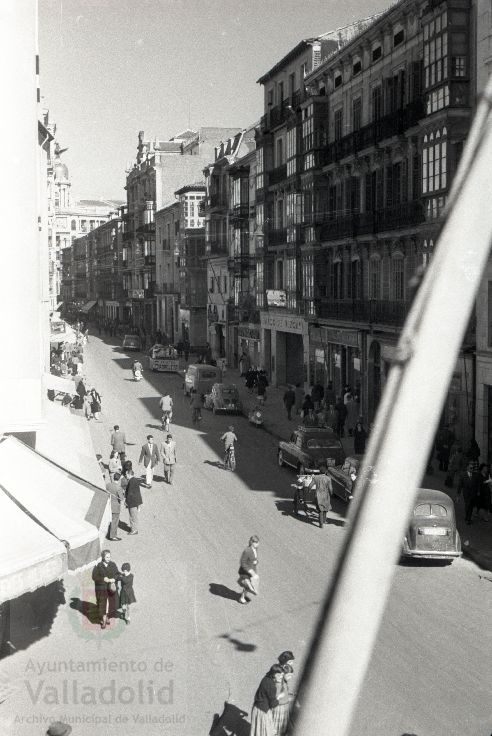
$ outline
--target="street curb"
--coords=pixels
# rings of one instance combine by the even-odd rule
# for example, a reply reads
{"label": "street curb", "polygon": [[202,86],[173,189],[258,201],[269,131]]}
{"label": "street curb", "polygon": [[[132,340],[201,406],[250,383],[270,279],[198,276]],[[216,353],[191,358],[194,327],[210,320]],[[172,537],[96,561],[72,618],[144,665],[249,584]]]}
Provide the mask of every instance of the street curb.
{"label": "street curb", "polygon": [[463,557],[469,559],[477,564],[481,569],[488,570],[492,571],[492,553],[485,553],[469,545],[465,546],[463,545],[462,549],[463,551]]}

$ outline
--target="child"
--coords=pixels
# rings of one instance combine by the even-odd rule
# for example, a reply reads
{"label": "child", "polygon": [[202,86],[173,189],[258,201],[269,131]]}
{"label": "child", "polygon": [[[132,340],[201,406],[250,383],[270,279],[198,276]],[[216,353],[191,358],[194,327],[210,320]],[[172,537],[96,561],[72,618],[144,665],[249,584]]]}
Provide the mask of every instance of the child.
{"label": "child", "polygon": [[136,599],[133,588],[134,575],[130,572],[131,568],[130,563],[125,562],[121,568],[122,573],[120,577],[120,582],[121,586],[120,591],[120,606],[123,611],[123,617],[128,625],[130,622],[130,604],[135,603]]}

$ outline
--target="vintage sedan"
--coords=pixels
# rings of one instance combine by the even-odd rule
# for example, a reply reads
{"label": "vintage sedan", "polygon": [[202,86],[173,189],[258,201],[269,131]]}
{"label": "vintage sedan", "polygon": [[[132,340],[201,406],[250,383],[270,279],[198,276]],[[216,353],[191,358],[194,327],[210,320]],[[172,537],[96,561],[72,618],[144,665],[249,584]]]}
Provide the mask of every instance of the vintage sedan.
{"label": "vintage sedan", "polygon": [[403,543],[402,554],[403,558],[412,558],[451,561],[462,554],[460,537],[456,527],[456,522],[454,504],[450,497],[445,493],[437,490],[420,488],[414,504],[412,514]]}
{"label": "vintage sedan", "polygon": [[204,404],[205,408],[212,410],[214,414],[220,412],[229,413],[242,414],[243,409],[239,394],[237,387],[233,384],[215,383],[212,387],[210,393],[206,394]]}
{"label": "vintage sedan", "polygon": [[134,351],[141,351],[141,341],[139,335],[124,335],[122,345],[123,349]]}
{"label": "vintage sedan", "polygon": [[346,457],[342,444],[337,436],[331,429],[299,426],[292,434],[289,440],[279,442],[277,457],[279,466],[288,465],[296,469],[300,475],[311,470],[318,469],[323,463],[329,467],[341,465]]}
{"label": "vintage sedan", "polygon": [[161,344],[155,344],[149,351],[149,367],[152,371],[165,372],[179,372],[179,361],[177,351],[173,346],[165,346]]}
{"label": "vintage sedan", "polygon": [[361,461],[361,456],[353,455],[345,458],[342,465],[335,467],[329,467],[328,470],[332,480],[333,493],[347,503],[353,498],[357,478]]}

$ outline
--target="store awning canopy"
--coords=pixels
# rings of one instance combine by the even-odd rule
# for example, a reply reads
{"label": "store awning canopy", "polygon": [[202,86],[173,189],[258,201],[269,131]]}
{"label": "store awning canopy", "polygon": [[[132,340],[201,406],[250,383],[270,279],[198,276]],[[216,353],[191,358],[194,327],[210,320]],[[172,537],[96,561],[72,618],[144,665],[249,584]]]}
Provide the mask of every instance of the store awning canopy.
{"label": "store awning canopy", "polygon": [[0,537],[0,604],[55,581],[63,576],[67,570],[67,550],[64,544],[27,513],[9,494],[0,484],[0,517],[2,521],[2,531]]}
{"label": "store awning canopy", "polygon": [[43,383],[46,389],[52,389],[58,392],[68,393],[69,394],[74,395],[76,391],[76,385],[72,376],[65,377],[59,376],[49,373],[43,373]]}
{"label": "store awning canopy", "polygon": [[0,484],[13,499],[40,525],[52,534],[54,538],[68,546],[68,570],[77,571],[93,564],[99,558],[101,549],[100,532],[108,520],[109,496],[107,492],[69,471],[31,448],[14,437],[8,436],[0,441]]}
{"label": "store awning canopy", "polygon": [[86,313],[86,314],[96,305],[97,301],[98,300],[91,300],[87,302],[81,307],[80,307],[78,311],[82,313]]}

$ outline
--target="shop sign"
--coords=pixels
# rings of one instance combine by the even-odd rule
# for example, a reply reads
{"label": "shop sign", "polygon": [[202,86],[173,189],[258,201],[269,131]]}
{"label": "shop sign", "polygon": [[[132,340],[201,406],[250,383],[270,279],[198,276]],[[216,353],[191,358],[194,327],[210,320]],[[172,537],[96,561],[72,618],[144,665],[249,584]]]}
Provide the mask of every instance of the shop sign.
{"label": "shop sign", "polygon": [[131,299],[144,299],[144,290],[142,289],[134,289],[130,290]]}
{"label": "shop sign", "polygon": [[238,337],[241,338],[260,341],[260,333],[259,329],[255,328],[250,328],[242,326],[244,327],[239,327],[238,332]]}
{"label": "shop sign", "polygon": [[343,345],[356,348],[360,348],[359,334],[357,331],[353,331],[322,326],[317,328],[311,327],[310,332],[310,336],[313,341],[324,344],[329,343]]}
{"label": "shop sign", "polygon": [[283,290],[266,290],[266,294],[267,302],[268,306],[279,307],[286,307],[286,292]]}
{"label": "shop sign", "polygon": [[302,318],[292,317],[285,315],[268,314],[261,312],[260,319],[261,327],[265,329],[275,329],[275,330],[302,334],[304,331],[304,321]]}

